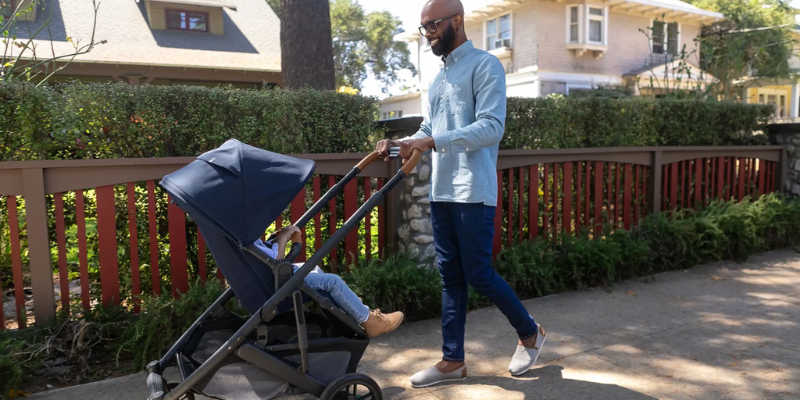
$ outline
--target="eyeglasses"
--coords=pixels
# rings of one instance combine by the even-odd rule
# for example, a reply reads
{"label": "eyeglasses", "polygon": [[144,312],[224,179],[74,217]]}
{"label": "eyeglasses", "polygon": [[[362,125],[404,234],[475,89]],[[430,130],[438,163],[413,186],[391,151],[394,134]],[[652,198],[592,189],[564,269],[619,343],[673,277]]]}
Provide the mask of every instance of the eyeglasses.
{"label": "eyeglasses", "polygon": [[446,20],[460,14],[456,13],[446,17],[433,21],[428,22],[427,24],[423,25],[418,28],[421,35],[425,35],[426,30],[429,34],[433,34],[437,32],[437,26],[439,22]]}

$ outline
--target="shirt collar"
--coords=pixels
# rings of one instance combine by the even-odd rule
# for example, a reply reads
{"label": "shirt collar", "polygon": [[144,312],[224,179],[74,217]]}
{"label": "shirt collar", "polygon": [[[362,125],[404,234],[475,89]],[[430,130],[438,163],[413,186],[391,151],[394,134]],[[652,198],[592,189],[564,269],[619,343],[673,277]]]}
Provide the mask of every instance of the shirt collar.
{"label": "shirt collar", "polygon": [[474,46],[471,40],[467,40],[467,41],[454,50],[446,57],[442,56],[442,61],[446,64],[451,63],[458,62],[458,60],[464,57],[470,50],[474,49]]}

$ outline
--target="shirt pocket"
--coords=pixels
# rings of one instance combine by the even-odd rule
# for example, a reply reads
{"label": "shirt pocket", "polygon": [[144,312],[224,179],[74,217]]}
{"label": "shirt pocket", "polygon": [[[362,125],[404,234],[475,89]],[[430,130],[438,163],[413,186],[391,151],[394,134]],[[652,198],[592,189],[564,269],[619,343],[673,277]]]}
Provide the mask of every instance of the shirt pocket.
{"label": "shirt pocket", "polygon": [[450,83],[446,83],[444,90],[445,92],[445,96],[449,113],[454,114],[459,114],[463,113],[466,108],[466,102],[464,98],[464,92],[462,88],[458,85]]}

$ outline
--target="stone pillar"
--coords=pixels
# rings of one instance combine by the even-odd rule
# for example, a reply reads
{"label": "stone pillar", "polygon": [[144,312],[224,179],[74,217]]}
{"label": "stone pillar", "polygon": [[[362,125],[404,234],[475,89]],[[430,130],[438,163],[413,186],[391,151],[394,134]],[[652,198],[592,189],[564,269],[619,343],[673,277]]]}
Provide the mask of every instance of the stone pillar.
{"label": "stone pillar", "polygon": [[402,189],[401,198],[402,209],[401,214],[401,221],[398,231],[398,249],[417,261],[421,265],[434,265],[436,253],[433,241],[433,234],[430,216],[430,202],[428,196],[430,192],[431,164],[430,153],[423,155],[419,164],[405,180],[405,185]]}
{"label": "stone pillar", "polygon": [[789,112],[789,117],[793,118],[797,118],[800,114],[800,83],[796,82],[792,85],[791,98],[786,105],[790,107]]}
{"label": "stone pillar", "polygon": [[767,126],[771,142],[778,145],[786,146],[786,155],[788,163],[788,170],[783,183],[783,189],[788,193],[800,197],[800,124],[776,124]]}

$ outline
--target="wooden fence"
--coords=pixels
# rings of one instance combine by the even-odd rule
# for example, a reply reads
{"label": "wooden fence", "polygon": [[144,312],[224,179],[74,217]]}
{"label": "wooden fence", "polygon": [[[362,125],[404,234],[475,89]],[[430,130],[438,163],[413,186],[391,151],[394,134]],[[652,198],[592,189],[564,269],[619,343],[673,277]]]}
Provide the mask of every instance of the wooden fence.
{"label": "wooden fence", "polygon": [[495,223],[494,254],[498,253],[503,245],[543,235],[556,236],[563,234],[599,234],[603,226],[630,228],[647,214],[688,207],[700,207],[715,199],[740,201],[747,196],[754,197],[779,190],[787,167],[784,148],[779,146],[731,147],[670,147],[499,151],[497,179],[499,192]]}
{"label": "wooden fence", "polygon": [[[7,245],[0,249],[10,256],[16,317],[16,324],[3,324],[22,328],[32,320],[25,309],[26,285],[24,281],[29,280],[35,302],[34,314],[37,321],[51,319],[58,307],[68,313],[71,305],[70,274],[78,276],[81,307],[89,309],[98,298],[104,304],[119,304],[123,287],[133,296],[141,294],[160,294],[164,283],[170,284],[173,295],[186,291],[190,279],[205,279],[211,274],[206,262],[214,260],[207,251],[202,236],[183,211],[165,200],[167,195],[155,181],[191,162],[195,158],[163,158],[159,159],[134,159],[10,162],[0,163],[0,196],[4,197],[5,210],[1,210],[7,222]],[[307,226],[304,251],[297,259],[301,262],[316,249],[376,190],[380,189],[389,177],[394,176],[398,163],[375,162],[344,187],[344,196],[331,201],[323,217],[318,215]],[[333,250],[326,261],[335,273],[338,266],[350,264],[356,256],[382,254],[388,243],[394,243],[398,198],[393,195],[345,239],[341,247]],[[267,231],[272,231],[297,220],[323,193],[369,153],[294,155],[316,161],[315,174],[306,187]],[[91,277],[89,257],[94,254],[99,276]],[[68,265],[68,251],[78,254],[77,268]],[[96,243],[87,243],[89,228],[96,232]],[[91,292],[99,280],[99,296]],[[57,290],[60,298],[59,305],[52,301]],[[66,220],[76,229],[68,234]],[[130,270],[120,271],[121,262]],[[0,307],[0,319],[6,320]]]}
{"label": "wooden fence", "polygon": [[[23,327],[31,322],[52,319],[58,308],[68,313],[73,301],[88,310],[94,301],[117,305],[123,297],[141,294],[161,294],[163,285],[170,285],[173,296],[186,290],[190,279],[205,279],[213,274],[207,263],[213,262],[199,233],[179,208],[166,205],[166,195],[155,181],[188,163],[195,158],[168,158],[160,159],[131,159],[19,162],[0,162],[0,222],[6,221],[7,228],[0,229],[0,252],[11,266],[16,317],[8,321],[0,308],[0,316],[6,328]],[[629,229],[648,213],[706,204],[713,199],[736,200],[778,190],[787,166],[782,146],[754,147],[660,148],[633,148],[501,151],[498,160],[498,205],[494,243],[495,254],[503,245],[544,235],[597,233],[606,224]],[[400,164],[375,162],[345,188],[344,197],[335,201],[306,228],[307,245],[299,260],[303,260],[393,174]],[[394,247],[400,211],[399,193],[395,193],[327,258],[326,266],[334,270],[360,256],[370,258]],[[296,221],[314,201],[367,154],[296,155],[317,161],[316,173],[303,192],[299,194],[271,229]],[[26,285],[29,278],[35,307],[32,315],[26,311]],[[69,254],[77,253],[77,265],[68,264]],[[70,288],[70,280],[80,283],[79,288]],[[54,301],[57,291],[61,301]]]}

